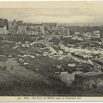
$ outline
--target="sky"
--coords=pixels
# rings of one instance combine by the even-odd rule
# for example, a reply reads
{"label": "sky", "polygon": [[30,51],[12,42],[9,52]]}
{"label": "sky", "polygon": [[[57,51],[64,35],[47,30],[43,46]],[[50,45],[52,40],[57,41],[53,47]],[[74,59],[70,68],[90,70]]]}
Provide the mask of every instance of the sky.
{"label": "sky", "polygon": [[35,23],[46,22],[50,22],[67,23],[90,23],[99,22],[103,22],[103,1],[40,1],[24,2],[18,1],[20,2],[4,2],[0,1],[0,18],[5,18],[11,21],[14,19],[19,20],[23,20],[25,22]]}

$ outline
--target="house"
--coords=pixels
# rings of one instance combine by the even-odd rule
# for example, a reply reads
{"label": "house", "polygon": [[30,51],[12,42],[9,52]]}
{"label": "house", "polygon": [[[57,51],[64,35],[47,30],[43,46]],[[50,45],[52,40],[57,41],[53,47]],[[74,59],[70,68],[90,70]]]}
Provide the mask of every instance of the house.
{"label": "house", "polygon": [[98,30],[92,32],[94,33],[91,35],[91,38],[100,38],[100,31]]}
{"label": "house", "polygon": [[42,23],[42,26],[45,27],[50,28],[48,29],[56,28],[57,27],[57,23]]}
{"label": "house", "polygon": [[93,34],[100,34],[100,31],[98,30],[94,31],[93,30]]}
{"label": "house", "polygon": [[41,33],[40,29],[41,31],[40,26],[28,26],[26,29],[26,30],[25,34],[28,35],[37,35],[41,34]]}
{"label": "house", "polygon": [[62,38],[71,38],[73,36],[69,35],[67,36],[62,36]]}
{"label": "house", "polygon": [[25,34],[28,35],[39,35],[40,32],[31,30],[28,30],[28,32],[27,30]]}
{"label": "house", "polygon": [[75,32],[74,35],[79,35],[81,33],[79,32]]}
{"label": "house", "polygon": [[17,34],[18,29],[18,25],[14,26],[13,26],[10,31],[11,34]]}
{"label": "house", "polygon": [[70,64],[68,64],[68,67],[75,67],[77,65],[74,63]]}
{"label": "house", "polygon": [[76,40],[77,39],[75,35],[74,37],[71,38],[74,40]]}
{"label": "house", "polygon": [[76,40],[83,41],[83,38],[79,37],[81,38],[76,38],[78,39]]}
{"label": "house", "polygon": [[57,27],[69,27],[69,24],[65,23],[59,23],[58,22]]}
{"label": "house", "polygon": [[91,39],[91,33],[89,32],[87,32],[82,35],[82,36],[85,41],[87,41]]}
{"label": "house", "polygon": [[17,21],[17,25],[21,26],[23,23],[23,21]]}
{"label": "house", "polygon": [[64,51],[60,50],[57,52],[61,55],[64,53],[62,52]]}
{"label": "house", "polygon": [[79,32],[75,32],[73,35],[73,37],[80,37],[78,38],[82,37],[82,34]]}
{"label": "house", "polygon": [[100,34],[94,34],[94,38],[100,38]]}
{"label": "house", "polygon": [[57,27],[59,28],[54,28],[52,29],[52,33],[53,33],[57,35],[62,35],[69,36],[70,34],[70,32],[68,28],[67,29],[63,27]]}
{"label": "house", "polygon": [[19,26],[17,30],[17,34],[25,34],[26,32],[26,26]]}

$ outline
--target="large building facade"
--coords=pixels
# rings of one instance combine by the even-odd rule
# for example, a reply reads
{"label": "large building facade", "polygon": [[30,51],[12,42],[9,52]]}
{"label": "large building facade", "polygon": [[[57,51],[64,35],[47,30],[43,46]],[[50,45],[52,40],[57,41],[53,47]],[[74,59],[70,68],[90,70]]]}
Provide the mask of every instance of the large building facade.
{"label": "large building facade", "polygon": [[9,30],[8,20],[6,19],[4,19],[4,26],[6,26],[6,29]]}
{"label": "large building facade", "polygon": [[0,18],[0,25],[2,26],[6,26],[6,29],[9,30],[8,20],[6,19],[4,19]]}
{"label": "large building facade", "polygon": [[4,25],[4,21],[1,17],[0,19],[0,25],[3,26]]}
{"label": "large building facade", "polygon": [[0,34],[7,34],[9,29],[8,20],[6,19],[0,18]]}

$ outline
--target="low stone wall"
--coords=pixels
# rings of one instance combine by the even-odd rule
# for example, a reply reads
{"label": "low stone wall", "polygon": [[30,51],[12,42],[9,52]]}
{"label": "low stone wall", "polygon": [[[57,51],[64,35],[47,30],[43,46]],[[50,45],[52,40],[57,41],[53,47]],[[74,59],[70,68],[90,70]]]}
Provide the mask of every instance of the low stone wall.
{"label": "low stone wall", "polygon": [[[83,89],[84,90],[89,89],[93,89],[97,91],[98,92],[102,92],[103,94],[103,73],[89,72],[88,73],[76,74],[75,75],[75,82],[77,87]],[[102,91],[101,89],[102,87]]]}

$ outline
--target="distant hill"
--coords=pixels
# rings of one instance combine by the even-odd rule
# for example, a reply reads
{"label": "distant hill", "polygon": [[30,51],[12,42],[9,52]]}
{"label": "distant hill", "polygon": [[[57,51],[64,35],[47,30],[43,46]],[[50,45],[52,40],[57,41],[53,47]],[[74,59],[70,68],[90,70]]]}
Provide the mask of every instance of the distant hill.
{"label": "distant hill", "polygon": [[103,23],[68,23],[70,27],[71,26],[103,26]]}
{"label": "distant hill", "polygon": [[31,23],[24,23],[23,26],[41,26],[41,24],[37,24]]}

